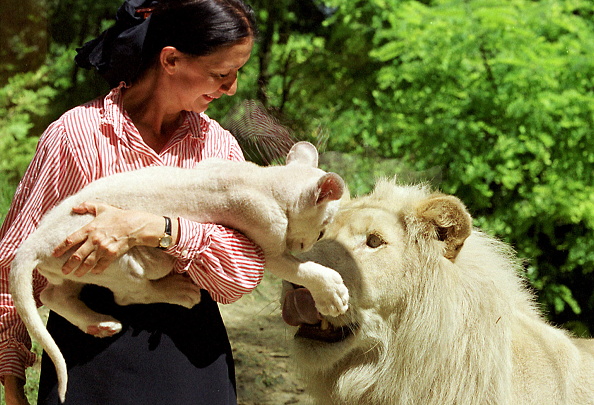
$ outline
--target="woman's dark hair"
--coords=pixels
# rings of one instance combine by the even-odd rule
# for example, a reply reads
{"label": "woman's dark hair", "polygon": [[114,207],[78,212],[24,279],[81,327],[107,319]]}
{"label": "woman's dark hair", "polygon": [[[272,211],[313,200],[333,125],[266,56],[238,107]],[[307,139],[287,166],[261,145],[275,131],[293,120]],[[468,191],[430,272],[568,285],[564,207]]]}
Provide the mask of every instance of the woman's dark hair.
{"label": "woman's dark hair", "polygon": [[111,87],[115,87],[123,81],[130,84],[143,74],[155,61],[164,46],[172,46],[182,52],[196,56],[206,56],[223,47],[231,45],[246,38],[256,38],[257,28],[253,10],[241,0],[127,0],[118,11],[115,25],[79,49],[75,60],[78,65],[85,68],[94,68],[107,80]]}

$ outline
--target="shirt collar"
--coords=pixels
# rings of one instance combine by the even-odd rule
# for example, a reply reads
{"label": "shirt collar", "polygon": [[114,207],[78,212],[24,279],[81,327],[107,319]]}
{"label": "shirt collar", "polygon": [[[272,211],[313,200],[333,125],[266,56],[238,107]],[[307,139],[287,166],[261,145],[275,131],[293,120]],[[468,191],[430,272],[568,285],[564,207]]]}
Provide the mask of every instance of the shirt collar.
{"label": "shirt collar", "polygon": [[102,123],[112,126],[115,133],[118,137],[123,138],[124,136],[124,124],[126,120],[126,115],[123,108],[123,104],[122,89],[126,87],[126,85],[123,81],[119,86],[112,89],[104,98],[103,106]]}
{"label": "shirt collar", "polygon": [[[123,138],[125,137],[125,127],[133,124],[123,107],[122,89],[129,87],[122,81],[119,86],[112,89],[104,98],[103,109],[102,122],[112,126],[117,136]],[[204,113],[197,114],[193,113],[187,113],[185,120],[189,122],[190,135],[194,138],[203,140],[210,127],[210,118]]]}
{"label": "shirt collar", "polygon": [[210,125],[210,119],[205,113],[196,114],[190,113],[192,114],[188,114],[188,118],[190,125],[191,133],[193,137],[199,139],[204,140],[207,133],[208,133]]}

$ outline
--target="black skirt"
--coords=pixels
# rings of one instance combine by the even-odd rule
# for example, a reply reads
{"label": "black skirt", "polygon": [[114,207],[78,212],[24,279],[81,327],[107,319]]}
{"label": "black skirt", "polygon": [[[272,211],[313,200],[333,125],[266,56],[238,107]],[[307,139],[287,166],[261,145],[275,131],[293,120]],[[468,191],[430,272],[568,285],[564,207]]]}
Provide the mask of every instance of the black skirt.
{"label": "black skirt", "polygon": [[[86,286],[80,296],[92,310],[112,315],[123,323],[123,330],[115,336],[107,338],[96,338],[83,332],[55,313],[51,313],[48,322],[48,328],[64,355],[68,369],[68,387],[65,404],[70,405],[236,405],[236,393],[234,367],[230,343],[217,305],[206,292],[202,290],[202,301],[192,309],[170,304],[154,304],[119,306],[113,302],[113,296],[109,290],[95,286]],[[38,405],[59,405],[55,369],[52,360],[44,353],[38,399]]]}

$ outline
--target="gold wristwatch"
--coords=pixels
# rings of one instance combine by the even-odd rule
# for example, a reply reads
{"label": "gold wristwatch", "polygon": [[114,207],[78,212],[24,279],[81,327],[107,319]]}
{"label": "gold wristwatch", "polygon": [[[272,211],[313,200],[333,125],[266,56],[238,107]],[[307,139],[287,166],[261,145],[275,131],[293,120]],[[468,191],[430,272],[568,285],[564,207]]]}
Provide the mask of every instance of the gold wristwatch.
{"label": "gold wristwatch", "polygon": [[164,250],[168,248],[173,244],[172,235],[171,236],[172,230],[172,226],[171,219],[168,217],[164,217],[165,221],[165,227],[164,234],[160,237],[159,242],[158,248],[162,249]]}

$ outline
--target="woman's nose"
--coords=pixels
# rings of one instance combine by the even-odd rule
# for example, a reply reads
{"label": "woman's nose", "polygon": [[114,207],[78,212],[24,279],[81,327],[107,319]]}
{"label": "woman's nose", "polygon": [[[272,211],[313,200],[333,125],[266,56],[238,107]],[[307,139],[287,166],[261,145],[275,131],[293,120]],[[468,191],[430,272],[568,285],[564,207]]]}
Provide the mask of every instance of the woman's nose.
{"label": "woman's nose", "polygon": [[232,73],[234,74],[230,74],[226,81],[221,85],[221,91],[225,94],[229,96],[231,96],[235,94],[237,90],[237,73]]}

